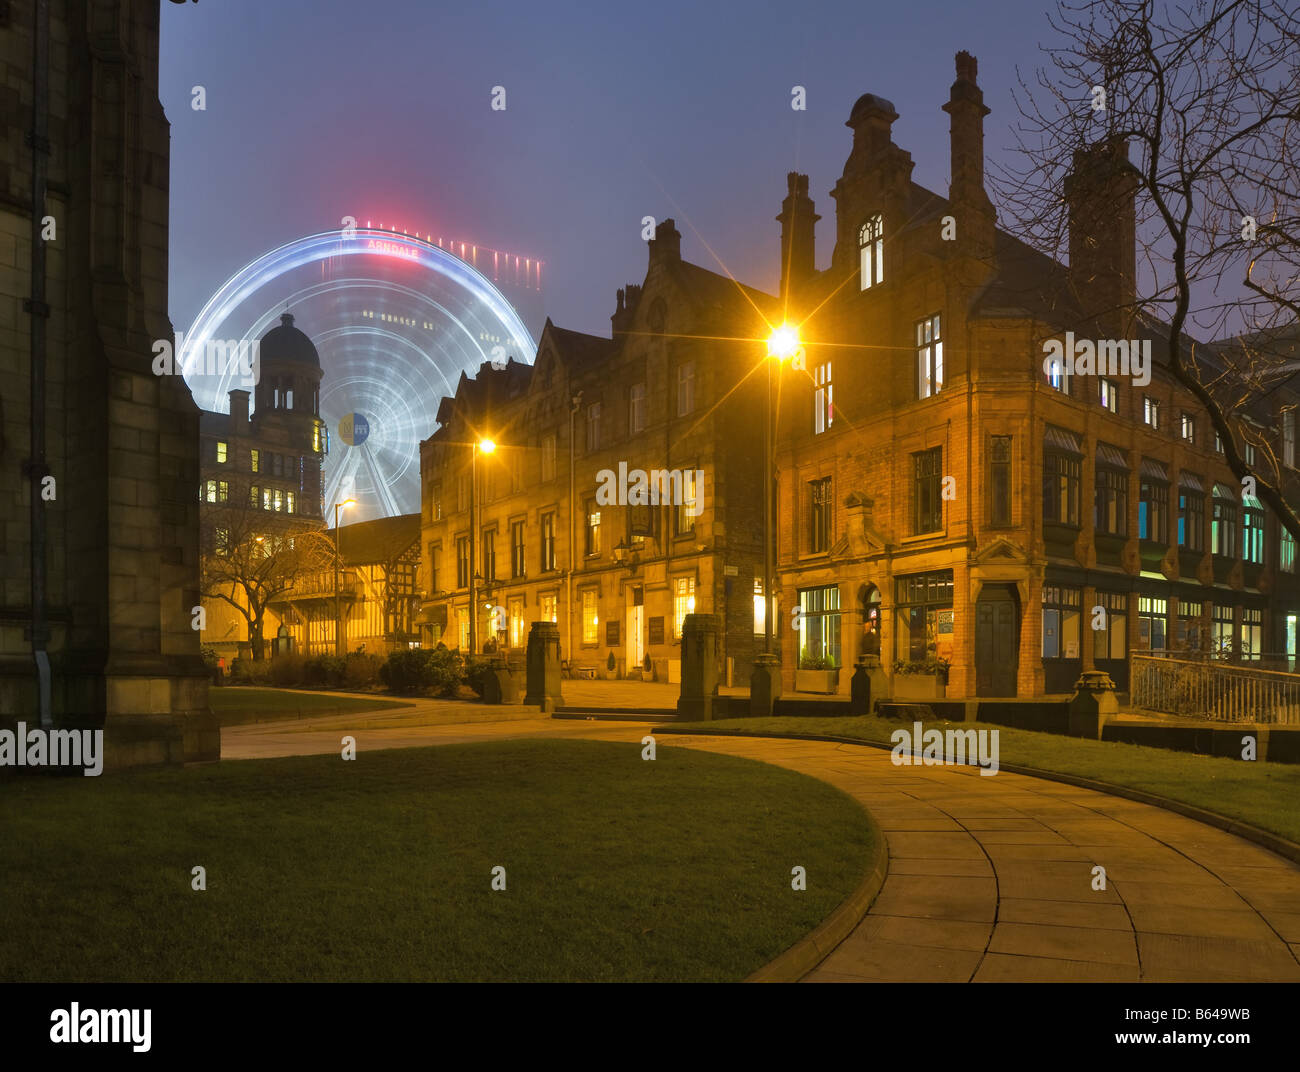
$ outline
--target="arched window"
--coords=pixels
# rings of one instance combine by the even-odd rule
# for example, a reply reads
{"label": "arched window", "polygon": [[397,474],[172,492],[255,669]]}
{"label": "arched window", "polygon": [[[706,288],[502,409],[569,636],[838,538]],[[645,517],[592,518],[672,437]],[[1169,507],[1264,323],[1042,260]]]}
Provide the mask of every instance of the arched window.
{"label": "arched window", "polygon": [[883,281],[883,220],[881,214],[874,214],[861,227],[859,233],[860,261],[860,289],[865,290]]}

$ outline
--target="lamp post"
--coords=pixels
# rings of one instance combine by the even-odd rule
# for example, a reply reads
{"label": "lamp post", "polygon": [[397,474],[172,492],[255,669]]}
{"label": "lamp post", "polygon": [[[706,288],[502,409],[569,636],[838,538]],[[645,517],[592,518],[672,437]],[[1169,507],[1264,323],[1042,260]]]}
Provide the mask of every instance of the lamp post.
{"label": "lamp post", "polygon": [[751,714],[766,716],[771,714],[773,701],[780,693],[780,674],[772,647],[774,611],[773,587],[774,557],[773,502],[774,463],[773,450],[774,395],[775,372],[787,358],[793,357],[800,348],[798,330],[787,323],[772,331],[767,341],[767,376],[763,450],[764,494],[764,521],[763,525],[764,559],[763,593],[764,607],[764,651],[756,660],[751,682]]}
{"label": "lamp post", "polygon": [[476,465],[478,453],[489,455],[495,452],[496,446],[492,439],[485,438],[471,445],[470,541],[469,581],[470,585],[470,626],[469,645],[471,654],[477,654],[477,621],[479,609],[477,601],[476,550],[476,508],[477,488]]}
{"label": "lamp post", "polygon": [[334,517],[335,523],[334,530],[335,574],[334,578],[336,621],[336,656],[340,657],[344,656],[343,621],[341,609],[340,574],[341,567],[340,546],[339,511],[355,504],[355,499],[348,499],[341,503],[335,502],[334,507]]}

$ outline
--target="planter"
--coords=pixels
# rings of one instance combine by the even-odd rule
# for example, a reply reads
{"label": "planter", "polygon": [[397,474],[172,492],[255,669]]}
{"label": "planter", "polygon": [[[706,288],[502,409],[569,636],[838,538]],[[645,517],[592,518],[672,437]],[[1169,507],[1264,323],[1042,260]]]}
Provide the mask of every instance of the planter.
{"label": "planter", "polygon": [[918,674],[896,673],[893,678],[893,700],[925,700],[946,698],[946,682],[937,674]]}
{"label": "planter", "polygon": [[817,670],[795,669],[795,691],[800,692],[826,694],[835,694],[837,690],[839,670]]}

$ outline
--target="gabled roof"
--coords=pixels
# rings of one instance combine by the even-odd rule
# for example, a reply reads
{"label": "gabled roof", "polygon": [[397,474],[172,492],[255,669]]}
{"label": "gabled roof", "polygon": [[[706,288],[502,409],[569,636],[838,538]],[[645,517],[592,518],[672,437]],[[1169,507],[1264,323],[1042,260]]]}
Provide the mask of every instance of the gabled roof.
{"label": "gabled roof", "polygon": [[558,327],[548,317],[543,332],[543,340],[550,339],[557,354],[562,362],[576,371],[598,366],[611,355],[616,345],[614,340]]}
{"label": "gabled roof", "polygon": [[384,518],[348,525],[342,525],[338,531],[340,558],[345,564],[364,565],[388,562],[404,553],[419,542],[421,520],[419,512]]}

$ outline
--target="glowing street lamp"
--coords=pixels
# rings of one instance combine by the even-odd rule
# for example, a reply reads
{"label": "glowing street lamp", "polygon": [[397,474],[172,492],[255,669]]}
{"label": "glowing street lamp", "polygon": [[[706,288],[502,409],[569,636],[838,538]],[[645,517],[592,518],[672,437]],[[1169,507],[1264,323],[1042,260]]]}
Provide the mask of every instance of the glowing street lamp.
{"label": "glowing street lamp", "polygon": [[477,591],[476,560],[476,509],[477,487],[476,465],[478,454],[491,455],[496,451],[496,443],[491,438],[484,438],[471,445],[471,485],[470,508],[470,559],[469,563],[470,581],[470,631],[469,642],[471,654],[477,654],[477,621],[479,614]]}
{"label": "glowing street lamp", "polygon": [[764,610],[764,653],[756,660],[755,677],[760,679],[766,674],[766,689],[755,690],[751,684],[751,713],[771,715],[772,701],[780,692],[780,674],[772,649],[774,609],[773,589],[774,557],[773,506],[774,459],[773,402],[774,372],[784,361],[798,354],[801,344],[797,327],[784,323],[772,330],[767,340],[767,394],[763,452],[764,464],[764,573],[763,588]]}
{"label": "glowing street lamp", "polygon": [[340,510],[356,504],[356,500],[348,499],[341,503],[335,502],[334,507],[334,515],[335,523],[334,530],[335,574],[334,581],[336,612],[336,656],[344,657],[343,619],[341,610],[340,573],[341,569],[339,515]]}

